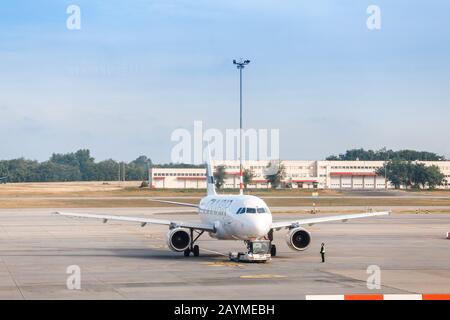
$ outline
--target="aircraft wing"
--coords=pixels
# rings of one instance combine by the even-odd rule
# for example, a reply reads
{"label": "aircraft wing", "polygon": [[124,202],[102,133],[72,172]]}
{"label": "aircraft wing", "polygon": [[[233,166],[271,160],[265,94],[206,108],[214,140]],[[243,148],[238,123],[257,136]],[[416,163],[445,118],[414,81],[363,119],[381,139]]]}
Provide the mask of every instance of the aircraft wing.
{"label": "aircraft wing", "polygon": [[289,221],[273,222],[271,228],[275,230],[279,230],[283,228],[290,228],[297,227],[301,225],[312,225],[318,223],[334,221],[340,221],[345,222],[350,219],[365,218],[377,216],[388,215],[391,213],[387,211],[385,212],[374,212],[355,214],[341,215],[331,216],[327,216],[315,218],[308,218]]}
{"label": "aircraft wing", "polygon": [[105,223],[109,220],[140,223],[142,228],[148,224],[166,225],[172,228],[178,227],[199,230],[210,232],[215,232],[215,229],[213,225],[204,224],[200,223],[189,222],[175,221],[160,219],[154,219],[138,217],[120,216],[111,215],[91,214],[78,213],[60,212],[54,212],[59,215],[78,218],[83,218],[100,219]]}
{"label": "aircraft wing", "polygon": [[199,206],[195,204],[180,202],[171,201],[155,199],[149,199],[147,200],[158,202],[170,204],[173,204],[182,206],[193,207],[198,208]]}

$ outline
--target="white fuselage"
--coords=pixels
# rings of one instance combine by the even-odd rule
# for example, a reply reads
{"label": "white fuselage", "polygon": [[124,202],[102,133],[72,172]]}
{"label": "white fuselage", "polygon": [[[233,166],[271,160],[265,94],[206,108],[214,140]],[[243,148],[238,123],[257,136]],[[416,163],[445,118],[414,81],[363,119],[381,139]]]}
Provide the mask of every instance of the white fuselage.
{"label": "white fuselage", "polygon": [[213,238],[222,239],[251,240],[260,239],[266,236],[270,230],[272,222],[272,216],[268,207],[264,201],[258,197],[247,195],[210,195],[201,199],[199,206],[199,213],[202,223],[214,225],[216,232],[210,234]]}

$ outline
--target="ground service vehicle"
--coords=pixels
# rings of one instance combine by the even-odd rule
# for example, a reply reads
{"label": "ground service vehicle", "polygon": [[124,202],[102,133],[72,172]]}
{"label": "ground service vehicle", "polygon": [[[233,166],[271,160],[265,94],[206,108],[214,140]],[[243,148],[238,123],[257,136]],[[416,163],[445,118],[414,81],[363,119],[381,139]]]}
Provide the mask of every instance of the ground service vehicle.
{"label": "ground service vehicle", "polygon": [[230,252],[229,256],[230,260],[238,262],[260,262],[264,263],[271,260],[271,253],[272,249],[271,241],[267,240],[255,240],[251,241],[247,241],[247,246],[248,252]]}

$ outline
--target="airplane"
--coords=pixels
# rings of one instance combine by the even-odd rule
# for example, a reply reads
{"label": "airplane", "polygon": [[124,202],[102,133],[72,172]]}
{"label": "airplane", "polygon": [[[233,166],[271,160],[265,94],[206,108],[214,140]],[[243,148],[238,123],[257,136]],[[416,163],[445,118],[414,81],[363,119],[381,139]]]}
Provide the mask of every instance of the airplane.
{"label": "airplane", "polygon": [[200,249],[196,242],[203,233],[207,232],[213,238],[220,240],[243,240],[249,249],[253,242],[264,239],[269,241],[269,248],[271,256],[276,256],[276,245],[272,244],[273,238],[273,232],[283,229],[287,229],[286,241],[290,248],[296,251],[302,251],[308,248],[311,242],[311,234],[302,226],[333,221],[341,221],[345,222],[351,219],[364,218],[387,215],[391,212],[373,212],[354,214],[297,219],[286,221],[273,221],[271,212],[264,200],[256,196],[243,194],[235,195],[220,195],[216,192],[210,159],[207,157],[206,166],[207,195],[201,199],[198,205],[194,204],[155,199],[151,201],[197,208],[200,222],[192,222],[110,215],[60,212],[54,212],[62,216],[99,219],[105,223],[110,220],[138,223],[143,227],[150,224],[165,225],[169,227],[166,239],[168,247],[175,252],[183,252],[185,257],[192,255],[198,257]]}

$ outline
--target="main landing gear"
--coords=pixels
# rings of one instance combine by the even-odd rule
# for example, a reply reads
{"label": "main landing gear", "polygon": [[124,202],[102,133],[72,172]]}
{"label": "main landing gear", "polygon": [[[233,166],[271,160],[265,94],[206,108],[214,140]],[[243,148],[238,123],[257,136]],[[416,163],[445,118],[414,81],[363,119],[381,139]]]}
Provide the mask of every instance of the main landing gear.
{"label": "main landing gear", "polygon": [[199,255],[200,250],[198,245],[194,245],[197,240],[204,232],[204,231],[199,232],[195,230],[195,231],[197,234],[195,238],[194,237],[194,229],[190,229],[190,240],[191,238],[190,244],[188,248],[184,250],[184,256],[186,257],[190,256],[191,251],[195,257],[198,257]]}

